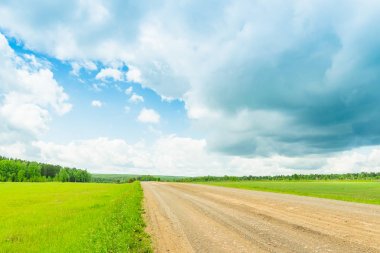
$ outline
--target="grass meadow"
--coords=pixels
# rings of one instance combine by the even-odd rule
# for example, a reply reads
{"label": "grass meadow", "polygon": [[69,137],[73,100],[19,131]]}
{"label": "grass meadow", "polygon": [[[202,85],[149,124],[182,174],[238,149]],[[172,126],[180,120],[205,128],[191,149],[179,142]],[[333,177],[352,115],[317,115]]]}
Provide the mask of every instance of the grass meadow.
{"label": "grass meadow", "polygon": [[151,252],[150,239],[144,231],[144,222],[141,215],[143,194],[139,181],[131,184],[47,183],[0,183],[0,252]]}
{"label": "grass meadow", "polygon": [[265,191],[281,193],[286,193],[305,196],[309,196],[332,199],[371,204],[380,204],[380,181],[356,181],[352,182],[346,181],[227,181],[229,182],[223,181],[220,182],[205,182],[204,184],[244,189]]}

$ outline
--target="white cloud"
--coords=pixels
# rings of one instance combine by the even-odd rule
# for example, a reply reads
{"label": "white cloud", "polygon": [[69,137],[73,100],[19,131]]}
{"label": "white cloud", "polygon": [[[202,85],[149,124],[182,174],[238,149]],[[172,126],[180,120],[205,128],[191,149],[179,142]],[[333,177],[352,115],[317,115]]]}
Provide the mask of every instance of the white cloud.
{"label": "white cloud", "polygon": [[131,103],[135,103],[135,104],[140,102],[144,102],[144,98],[142,96],[138,95],[135,93],[134,92],[130,98],[129,97],[129,102]]}
{"label": "white cloud", "polygon": [[16,158],[23,157],[26,151],[25,143],[17,142],[15,143],[4,145],[0,145],[0,154],[3,156],[12,158]]}
{"label": "white cloud", "polygon": [[129,68],[126,74],[127,81],[129,82],[142,83],[141,73],[139,69],[135,67],[131,66],[129,66]]}
{"label": "white cloud", "polygon": [[35,55],[31,54],[23,54],[22,57],[25,62],[29,65],[37,69],[45,68],[46,69],[50,69],[52,65],[51,63],[46,60],[38,58]]}
{"label": "white cloud", "polygon": [[49,64],[44,60],[42,61],[32,55],[17,55],[9,45],[6,38],[0,33],[0,130],[1,133],[0,144],[10,142],[14,143],[18,140],[26,140],[33,138],[47,130],[52,114],[62,115],[71,110],[72,105],[68,103],[68,96],[54,78],[53,74],[49,68]]}
{"label": "white cloud", "polygon": [[50,142],[37,141],[32,144],[40,150],[40,156],[45,161],[69,166],[73,166],[87,168],[93,171],[100,170],[104,170],[136,168],[147,168],[151,166],[150,161],[146,152],[139,143],[131,145],[120,139],[97,138],[95,139],[72,141],[65,145],[57,144]]}
{"label": "white cloud", "polygon": [[111,18],[110,14],[108,10],[101,2],[89,0],[82,0],[80,1],[79,2],[79,7],[78,9],[80,13],[79,15],[86,17],[86,22],[92,25],[101,25],[105,22],[110,18]]}
{"label": "white cloud", "polygon": [[131,95],[133,90],[133,87],[131,86],[126,89],[125,90],[125,94],[127,95]]}
{"label": "white cloud", "polygon": [[[17,100],[12,99],[17,99],[18,96],[10,96],[14,98],[12,98],[6,98],[4,104],[0,108],[0,117],[6,120],[8,125],[13,127],[15,130],[18,129],[21,131],[26,131],[33,135],[37,135],[47,130],[48,130],[48,122],[50,121],[49,112],[35,104],[29,103],[19,103]],[[14,101],[8,101],[12,100]]]}
{"label": "white cloud", "polygon": [[151,156],[155,167],[163,174],[167,173],[175,175],[203,175],[206,173],[218,173],[223,167],[223,161],[224,159],[213,154],[208,153],[206,149],[206,141],[201,139],[183,138],[172,135],[159,138],[153,146],[152,154]]}
{"label": "white cloud", "polygon": [[131,109],[129,106],[125,106],[124,108],[124,112],[127,113],[129,113]]}
{"label": "white cloud", "polygon": [[77,167],[86,168],[92,172],[113,173],[133,173],[189,176],[210,175],[276,175],[280,174],[287,175],[297,173],[340,173],[370,171],[380,172],[380,146],[369,149],[358,149],[325,157],[317,156],[299,157],[295,158],[275,155],[264,158],[253,158],[234,156],[226,156],[208,152],[206,140],[180,137],[173,135],[162,136],[152,143],[139,142],[131,144],[121,139],[115,139],[101,138],[68,142],[66,145],[39,141],[32,144],[38,149],[43,160],[48,162]]}
{"label": "white cloud", "polygon": [[113,172],[124,173],[166,174],[175,175],[199,175],[203,173],[202,171],[207,167],[211,173],[216,171],[223,166],[217,157],[208,153],[205,149],[206,144],[204,140],[199,140],[188,138],[183,138],[172,135],[162,137],[151,145],[141,142],[130,144],[121,139],[116,139],[100,138],[87,140],[73,141],[65,145],[39,141],[32,144],[38,149],[43,160],[47,162],[56,163],[68,166],[87,168],[92,172],[115,173]]}
{"label": "white cloud", "polygon": [[87,61],[77,62],[78,61],[71,62],[71,65],[72,69],[70,72],[72,75],[79,76],[80,74],[81,69],[84,69],[89,71],[93,71],[97,70],[97,68],[96,64],[91,61],[89,61],[85,60]]}
{"label": "white cloud", "polygon": [[106,69],[101,69],[99,73],[97,74],[95,78],[99,80],[105,81],[109,79],[117,81],[122,81],[123,79],[123,75],[121,71],[117,69],[109,68],[104,68]]}
{"label": "white cloud", "polygon": [[160,119],[160,115],[154,110],[153,109],[149,109],[143,108],[140,112],[137,119],[138,119],[138,121],[145,123],[159,123]]}
{"label": "white cloud", "polygon": [[101,101],[97,100],[93,100],[91,103],[91,106],[95,107],[100,108],[104,105],[103,104]]}
{"label": "white cloud", "polygon": [[91,85],[92,90],[96,91],[97,92],[103,91],[101,90],[107,85],[104,83],[95,83]]}
{"label": "white cloud", "polygon": [[327,171],[331,173],[346,173],[347,171],[355,173],[367,171],[375,171],[380,172],[380,146],[371,146],[369,147],[364,147],[358,148],[348,151],[341,152],[327,158],[326,163],[322,169]]}
{"label": "white cloud", "polygon": [[72,62],[71,64],[72,70],[70,72],[72,75],[79,76],[80,70],[81,70],[81,66],[76,62]]}

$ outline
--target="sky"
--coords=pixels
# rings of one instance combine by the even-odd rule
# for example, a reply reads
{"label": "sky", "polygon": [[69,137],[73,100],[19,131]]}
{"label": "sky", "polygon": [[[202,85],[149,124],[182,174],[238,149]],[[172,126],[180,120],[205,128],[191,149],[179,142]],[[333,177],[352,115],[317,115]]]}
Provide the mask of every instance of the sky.
{"label": "sky", "polygon": [[375,0],[353,1],[301,0],[281,1],[277,0],[191,1],[70,0],[62,1],[16,1],[0,0],[0,155],[82,168],[95,173],[122,173],[195,176],[200,175],[270,175],[304,173],[343,173],[369,171],[380,172],[380,34],[378,30],[380,22],[380,2]]}

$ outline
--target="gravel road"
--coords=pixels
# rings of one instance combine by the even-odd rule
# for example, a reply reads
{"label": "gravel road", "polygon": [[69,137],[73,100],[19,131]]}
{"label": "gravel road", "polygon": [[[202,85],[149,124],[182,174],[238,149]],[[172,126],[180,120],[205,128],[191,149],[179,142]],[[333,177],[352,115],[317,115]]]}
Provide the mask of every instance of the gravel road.
{"label": "gravel road", "polygon": [[147,230],[152,236],[155,252],[286,252],[380,252],[380,206],[353,203],[300,196],[199,185],[180,183],[167,183],[145,182],[141,184],[144,190]]}

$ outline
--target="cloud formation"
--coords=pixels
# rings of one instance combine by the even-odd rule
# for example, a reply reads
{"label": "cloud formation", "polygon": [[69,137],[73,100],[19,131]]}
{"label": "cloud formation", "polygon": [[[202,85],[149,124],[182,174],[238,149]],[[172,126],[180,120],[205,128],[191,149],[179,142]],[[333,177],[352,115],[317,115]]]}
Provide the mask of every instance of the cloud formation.
{"label": "cloud formation", "polygon": [[[235,156],[263,156],[272,157],[277,155],[300,156],[311,154],[325,154],[348,150],[363,146],[380,144],[380,70],[379,51],[380,37],[376,26],[380,21],[380,1],[306,1],[302,0],[282,1],[204,1],[164,2],[160,4],[120,0],[116,1],[68,1],[50,4],[40,1],[27,2],[9,1],[0,4],[0,25],[7,34],[22,40],[27,48],[46,53],[59,59],[75,63],[82,62],[100,62],[108,68],[99,71],[99,79],[110,77],[118,81],[124,76],[111,68],[121,63],[129,67],[125,80],[140,83],[157,91],[162,97],[182,99],[185,103],[188,115],[197,129],[206,134],[207,149]],[[48,116],[44,107],[23,106],[17,107],[19,111],[32,110],[39,121],[35,126],[24,126],[31,129],[45,129]],[[49,80],[49,71],[39,74]],[[10,93],[8,104],[12,106],[12,97]]]}
{"label": "cloud formation", "polygon": [[160,122],[160,116],[155,110],[151,109],[143,108],[140,112],[137,119],[141,122],[144,123],[151,123],[156,124]]}
{"label": "cloud formation", "polygon": [[104,105],[103,104],[101,101],[97,100],[93,100],[91,103],[92,108],[93,107],[100,108]]}
{"label": "cloud formation", "polygon": [[132,144],[120,139],[101,138],[67,142],[67,144],[58,144],[51,142],[38,141],[33,143],[43,161],[57,163],[67,166],[72,166],[82,168],[91,168],[91,172],[106,173],[131,173],[191,176],[207,175],[276,175],[281,174],[286,175],[296,173],[344,173],[348,170],[352,172],[377,171],[380,165],[380,146],[376,147],[369,152],[364,148],[356,149],[322,159],[316,155],[302,158],[292,158],[279,155],[265,158],[250,158],[238,156],[225,156],[208,152],[206,140],[187,138],[172,135],[159,137],[155,142],[149,144],[141,141]]}
{"label": "cloud formation", "polygon": [[[49,68],[48,63],[35,57],[34,55],[17,55],[9,45],[7,39],[0,33],[0,144],[9,144],[17,150],[23,150],[17,142],[27,141],[35,138],[47,130],[50,121],[53,115],[62,115],[71,110],[72,106],[68,101],[68,96],[54,78],[53,74]],[[11,151],[14,148],[10,147]]]}
{"label": "cloud formation", "polygon": [[[131,95],[128,101],[131,103],[138,104],[136,103],[144,102],[144,98],[141,96],[135,93],[131,93],[133,94]],[[127,88],[126,93],[129,92]]]}
{"label": "cloud formation", "polygon": [[142,83],[143,81],[142,82],[141,72],[136,67],[130,66],[126,74],[126,80],[129,82]]}
{"label": "cloud formation", "polygon": [[126,89],[125,90],[125,94],[127,95],[131,95],[133,90],[133,87],[131,86]]}
{"label": "cloud formation", "polygon": [[[46,142],[38,141],[33,144],[39,151],[42,158],[46,161],[52,161],[69,166],[86,167],[91,167],[92,171],[96,171],[105,173],[116,172],[144,173],[155,174],[188,175],[202,174],[204,166],[212,159],[217,159],[212,155],[207,154],[204,149],[206,144],[204,140],[199,140],[188,138],[183,138],[172,135],[160,138],[151,145],[143,142],[138,142],[134,144],[127,143],[125,140],[117,139],[101,138],[69,142],[65,145],[61,145],[50,142]],[[219,162],[212,167],[216,170],[220,164]]]}
{"label": "cloud formation", "polygon": [[99,73],[97,74],[95,78],[99,80],[103,80],[103,81],[107,80],[120,81],[124,80],[123,75],[123,74],[120,70],[112,68],[103,68],[105,69],[101,69]]}

